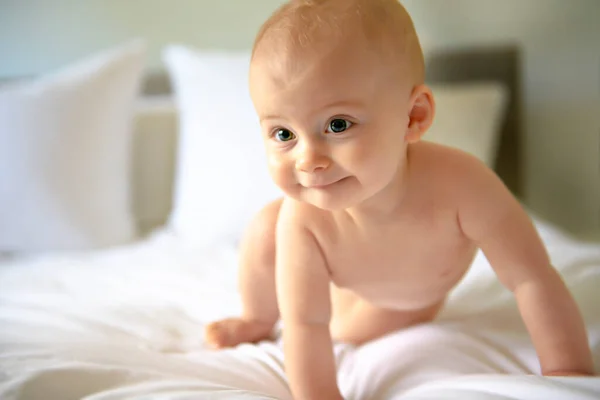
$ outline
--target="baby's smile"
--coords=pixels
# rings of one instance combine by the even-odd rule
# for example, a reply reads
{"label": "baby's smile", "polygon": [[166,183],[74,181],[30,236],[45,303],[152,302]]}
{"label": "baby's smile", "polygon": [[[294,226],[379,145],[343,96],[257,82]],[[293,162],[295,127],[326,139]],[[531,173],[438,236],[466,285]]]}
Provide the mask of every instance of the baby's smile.
{"label": "baby's smile", "polygon": [[302,184],[303,187],[311,189],[317,189],[324,190],[329,189],[342,183],[351,177],[342,177],[344,178],[329,179],[325,180],[321,179],[314,180],[307,183]]}

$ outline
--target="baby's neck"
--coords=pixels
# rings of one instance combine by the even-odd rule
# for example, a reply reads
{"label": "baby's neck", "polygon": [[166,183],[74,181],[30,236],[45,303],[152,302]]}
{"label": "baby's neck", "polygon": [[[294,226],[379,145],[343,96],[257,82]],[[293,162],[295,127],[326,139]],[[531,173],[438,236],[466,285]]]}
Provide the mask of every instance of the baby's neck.
{"label": "baby's neck", "polygon": [[408,151],[405,160],[399,167],[399,169],[390,183],[382,190],[361,203],[344,211],[347,214],[359,225],[368,225],[384,223],[392,221],[405,207],[408,191],[409,193],[410,177],[409,158]]}

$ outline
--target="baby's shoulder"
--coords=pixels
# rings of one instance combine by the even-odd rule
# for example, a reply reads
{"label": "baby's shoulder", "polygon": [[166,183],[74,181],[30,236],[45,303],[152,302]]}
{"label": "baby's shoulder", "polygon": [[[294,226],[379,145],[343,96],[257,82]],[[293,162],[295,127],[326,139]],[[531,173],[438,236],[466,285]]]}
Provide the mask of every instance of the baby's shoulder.
{"label": "baby's shoulder", "polygon": [[[438,206],[447,206],[453,209],[464,209],[481,202],[489,202],[490,194],[499,199],[506,199],[507,190],[501,179],[492,168],[488,166],[481,160],[473,155],[458,149],[436,144],[421,142],[419,146],[415,146],[414,151],[412,174],[411,179],[421,196],[430,198]],[[428,182],[428,185],[418,184],[421,182]]]}
{"label": "baby's shoulder", "polygon": [[454,185],[458,183],[467,183],[472,179],[490,178],[490,174],[494,172],[482,161],[473,155],[462,150],[430,142],[423,141],[415,144],[411,150],[412,154],[411,162],[412,166],[411,170],[417,174],[427,178],[428,181],[437,180]]}
{"label": "baby's shoulder", "polygon": [[304,229],[314,234],[330,229],[333,222],[333,218],[331,212],[326,210],[321,209],[310,204],[287,197],[283,200],[279,216],[278,225],[285,230],[292,229]]}

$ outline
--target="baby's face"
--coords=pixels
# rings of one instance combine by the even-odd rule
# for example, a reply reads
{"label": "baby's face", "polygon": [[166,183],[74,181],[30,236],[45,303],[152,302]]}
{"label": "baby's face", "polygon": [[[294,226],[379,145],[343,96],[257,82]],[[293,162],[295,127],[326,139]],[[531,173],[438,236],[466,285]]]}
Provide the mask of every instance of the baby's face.
{"label": "baby's face", "polygon": [[412,88],[408,82],[398,82],[397,74],[393,78],[388,68],[381,67],[371,53],[358,51],[351,47],[341,48],[321,59],[304,61],[289,59],[284,61],[260,59],[252,62],[250,78],[250,88],[253,101],[260,120],[267,153],[269,170],[274,181],[288,196],[323,209],[338,210],[355,206],[380,192],[397,177],[405,158],[406,150],[405,134],[409,123],[409,101]]}

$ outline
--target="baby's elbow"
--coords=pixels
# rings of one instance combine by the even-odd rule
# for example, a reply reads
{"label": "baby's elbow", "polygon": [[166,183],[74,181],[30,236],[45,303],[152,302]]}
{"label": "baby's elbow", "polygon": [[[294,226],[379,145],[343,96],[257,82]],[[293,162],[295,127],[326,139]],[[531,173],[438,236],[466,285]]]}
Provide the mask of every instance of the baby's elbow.
{"label": "baby's elbow", "polygon": [[562,291],[566,290],[566,286],[561,276],[554,266],[549,262],[546,263],[538,264],[534,270],[529,273],[517,277],[507,282],[506,286],[514,293],[525,290],[527,290],[522,288],[529,288],[534,287],[538,290],[547,291],[558,294]]}

